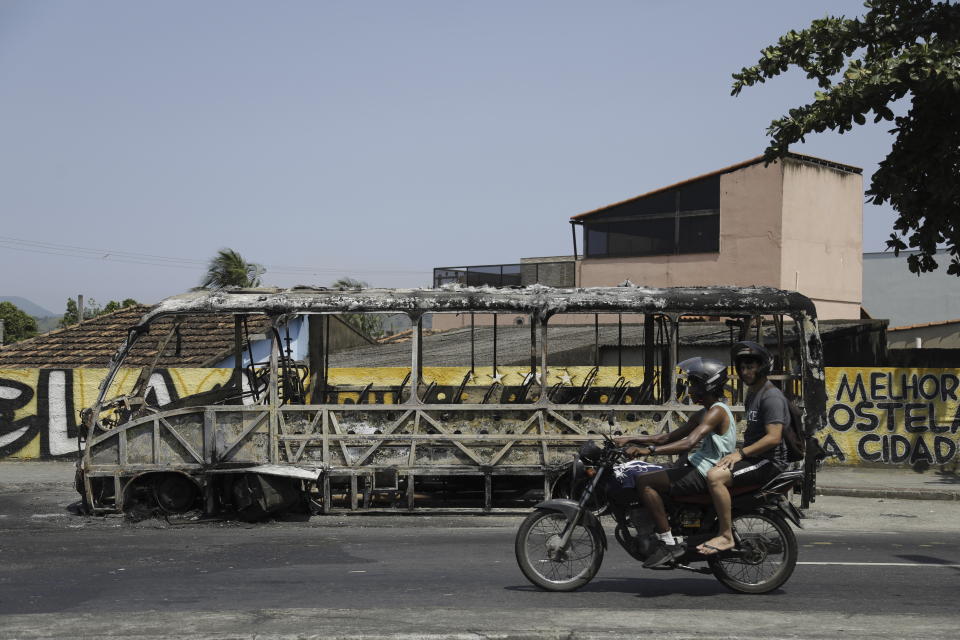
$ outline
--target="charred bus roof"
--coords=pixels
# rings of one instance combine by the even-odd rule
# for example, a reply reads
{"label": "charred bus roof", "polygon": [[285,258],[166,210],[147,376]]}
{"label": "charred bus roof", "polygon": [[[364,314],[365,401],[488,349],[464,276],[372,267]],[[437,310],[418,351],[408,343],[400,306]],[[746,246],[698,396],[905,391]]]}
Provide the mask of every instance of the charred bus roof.
{"label": "charred bus roof", "polygon": [[691,287],[653,288],[626,284],[615,287],[557,289],[540,285],[516,288],[468,287],[451,285],[438,289],[369,289],[339,290],[305,287],[286,289],[266,288],[192,292],[167,298],[142,317],[137,327],[142,328],[161,316],[199,313],[232,314],[265,313],[275,315],[306,313],[405,313],[415,317],[427,313],[450,312],[506,312],[534,314],[546,319],[557,313],[665,313],[723,315],[783,314],[812,320],[816,318],[815,306],[809,298],[797,292],[767,287]]}

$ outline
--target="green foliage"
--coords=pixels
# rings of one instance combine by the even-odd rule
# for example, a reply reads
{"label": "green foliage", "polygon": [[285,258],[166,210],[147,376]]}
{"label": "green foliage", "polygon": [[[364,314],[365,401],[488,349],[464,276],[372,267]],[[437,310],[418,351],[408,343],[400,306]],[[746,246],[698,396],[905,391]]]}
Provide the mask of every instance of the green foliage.
{"label": "green foliage", "polygon": [[[938,266],[934,257],[938,245],[945,244],[951,257],[948,273],[960,276],[960,75],[960,4],[927,0],[867,0],[863,18],[827,17],[813,21],[808,28],[783,34],[776,45],[765,48],[758,63],[734,75],[733,95],[797,66],[818,83],[813,102],[790,110],[787,115],[773,121],[767,131],[771,141],[764,154],[769,162],[787,155],[790,143],[803,142],[807,134],[833,130],[842,134],[872,117],[874,122],[892,121],[895,140],[891,150],[872,177],[866,195],[873,204],[889,203],[899,215],[887,244],[896,254],[908,248],[920,250],[907,260],[912,273],[934,271]],[[909,99],[909,108],[904,116],[896,116],[890,106],[902,99]]]}
{"label": "green foliage", "polygon": [[113,300],[109,301],[103,308],[103,313],[112,313],[121,309],[136,305],[139,303],[130,297],[120,302]]}
{"label": "green foliage", "polygon": [[76,301],[71,298],[66,301],[66,310],[60,321],[59,326],[62,328],[75,324],[79,321],[79,313]]}
{"label": "green foliage", "polygon": [[[384,333],[383,326],[383,320],[381,316],[374,314],[343,314],[341,317],[344,321],[366,335],[372,337],[379,337]],[[369,283],[348,277],[344,277],[337,280],[331,284],[331,288],[343,290],[370,288]]]}
{"label": "green foliage", "polygon": [[[102,307],[97,303],[95,299],[90,298],[84,306],[84,320],[88,320],[104,314],[111,313],[127,307],[139,304],[136,300],[129,298],[125,299],[121,302],[112,300]],[[79,319],[79,313],[76,300],[72,299],[68,299],[66,303],[66,310],[59,323],[59,327],[63,328],[77,323]]]}
{"label": "green foliage", "polygon": [[206,289],[243,288],[258,287],[261,282],[261,277],[265,272],[265,267],[256,263],[248,262],[237,252],[232,249],[226,248],[218,251],[217,255],[211,259],[205,276],[200,286]]}
{"label": "green foliage", "polygon": [[37,324],[35,319],[9,301],[0,302],[0,320],[4,320],[3,344],[10,344],[25,339],[33,337],[37,334]]}

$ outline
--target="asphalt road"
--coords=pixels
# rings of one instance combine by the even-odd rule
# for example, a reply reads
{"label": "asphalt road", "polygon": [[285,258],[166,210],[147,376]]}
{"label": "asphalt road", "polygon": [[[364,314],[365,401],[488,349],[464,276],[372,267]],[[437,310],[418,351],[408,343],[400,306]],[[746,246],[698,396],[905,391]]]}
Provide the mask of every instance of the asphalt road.
{"label": "asphalt road", "polygon": [[453,631],[463,637],[634,637],[639,629],[652,627],[658,637],[762,638],[773,637],[957,637],[960,619],[952,600],[960,581],[960,504],[914,501],[884,501],[850,498],[820,498],[799,538],[802,546],[797,572],[781,590],[759,597],[731,593],[711,576],[644,570],[614,543],[597,577],[578,593],[545,593],[528,584],[515,564],[512,542],[523,513],[489,516],[335,516],[251,525],[230,522],[149,520],[133,524],[118,517],[93,518],[71,515],[65,508],[74,495],[54,486],[28,486],[0,491],[0,638],[113,637],[171,638],[444,637]]}

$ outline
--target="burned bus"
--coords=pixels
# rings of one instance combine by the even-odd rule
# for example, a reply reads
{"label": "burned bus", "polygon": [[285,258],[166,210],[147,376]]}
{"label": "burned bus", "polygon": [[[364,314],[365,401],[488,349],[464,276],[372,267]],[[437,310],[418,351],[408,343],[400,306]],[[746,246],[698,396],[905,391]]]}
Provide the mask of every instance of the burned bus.
{"label": "burned bus", "polygon": [[[381,507],[408,509],[439,504],[491,509],[503,505],[502,496],[548,497],[563,487],[558,479],[580,444],[601,434],[655,433],[677,427],[695,411],[676,375],[676,363],[695,354],[729,360],[730,345],[746,338],[764,343],[776,357],[770,378],[802,407],[805,431],[812,436],[825,425],[825,396],[821,346],[813,302],[799,293],[760,287],[647,288],[626,284],[617,287],[580,289],[463,287],[452,285],[437,289],[242,289],[182,294],[162,301],[137,323],[113,358],[94,405],[83,411],[83,454],[78,463],[77,486],[90,513],[125,511],[139,505],[173,513],[199,509],[255,517],[298,505],[320,511]],[[171,393],[158,386],[164,354],[182,350],[184,344],[216,338],[210,326],[218,326],[228,354],[208,374],[218,382],[190,392]],[[803,504],[813,500],[816,474],[814,455],[804,461]],[[737,419],[742,416],[743,391],[731,368],[729,395]],[[132,352],[150,356],[150,363],[136,370],[123,364]]]}

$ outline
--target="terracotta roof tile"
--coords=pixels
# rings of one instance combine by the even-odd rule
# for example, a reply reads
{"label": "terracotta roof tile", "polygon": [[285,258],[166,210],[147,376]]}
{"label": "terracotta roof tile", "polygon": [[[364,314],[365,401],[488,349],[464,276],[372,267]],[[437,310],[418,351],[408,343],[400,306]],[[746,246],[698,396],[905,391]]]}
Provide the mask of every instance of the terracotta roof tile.
{"label": "terracotta roof tile", "polygon": [[[151,307],[146,305],[136,305],[65,328],[52,331],[39,336],[0,348],[0,368],[64,368],[105,367],[126,337],[127,333]],[[184,318],[177,336],[172,337],[157,366],[164,367],[197,367],[208,366],[232,352],[234,336],[232,316],[208,314],[195,314]],[[151,325],[149,335],[140,338],[125,361],[128,366],[144,366],[150,364],[156,355],[158,344],[173,326],[173,318],[162,318]],[[270,327],[267,316],[252,316],[247,324],[250,336],[261,334]]]}

